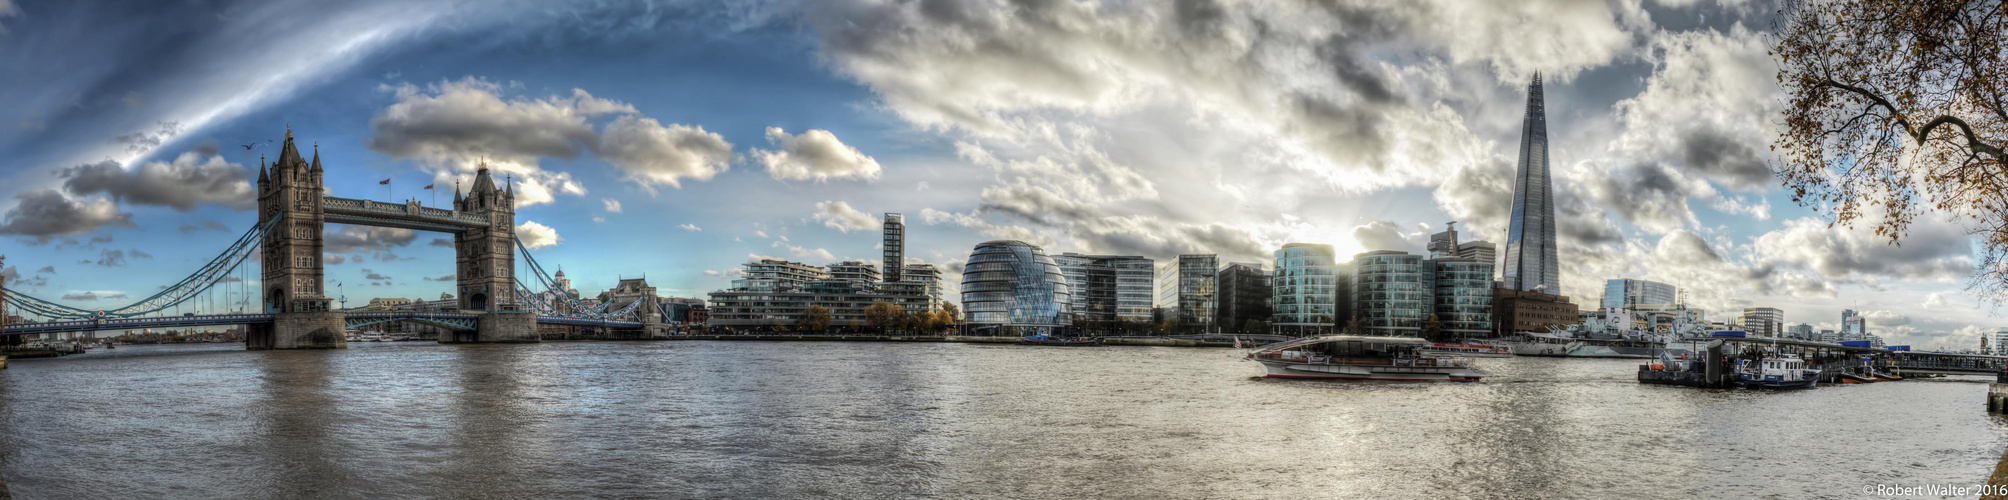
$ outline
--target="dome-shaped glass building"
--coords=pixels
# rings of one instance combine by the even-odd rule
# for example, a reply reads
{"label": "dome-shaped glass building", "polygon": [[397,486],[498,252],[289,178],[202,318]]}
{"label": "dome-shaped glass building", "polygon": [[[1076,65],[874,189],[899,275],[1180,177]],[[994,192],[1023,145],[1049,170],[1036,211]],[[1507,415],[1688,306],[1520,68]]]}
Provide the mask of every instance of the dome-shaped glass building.
{"label": "dome-shaped glass building", "polygon": [[1027,335],[1037,333],[1055,334],[1072,323],[1069,286],[1059,266],[1037,246],[1014,240],[997,240],[979,244],[974,249],[965,267],[961,289],[962,306],[970,333],[980,335]]}

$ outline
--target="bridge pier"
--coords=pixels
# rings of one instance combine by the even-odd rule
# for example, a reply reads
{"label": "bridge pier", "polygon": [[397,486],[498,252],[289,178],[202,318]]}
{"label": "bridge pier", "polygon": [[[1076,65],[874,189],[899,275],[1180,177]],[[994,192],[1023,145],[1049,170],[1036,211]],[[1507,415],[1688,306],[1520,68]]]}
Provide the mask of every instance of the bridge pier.
{"label": "bridge pier", "polygon": [[247,326],[248,333],[246,343],[247,350],[296,349],[346,349],[344,313],[337,311],[306,312],[278,313],[271,324],[255,324]]}
{"label": "bridge pier", "polygon": [[454,331],[442,334],[440,343],[534,343],[541,342],[541,336],[537,331],[536,314],[526,312],[491,312],[478,315],[476,322],[477,328],[474,332]]}

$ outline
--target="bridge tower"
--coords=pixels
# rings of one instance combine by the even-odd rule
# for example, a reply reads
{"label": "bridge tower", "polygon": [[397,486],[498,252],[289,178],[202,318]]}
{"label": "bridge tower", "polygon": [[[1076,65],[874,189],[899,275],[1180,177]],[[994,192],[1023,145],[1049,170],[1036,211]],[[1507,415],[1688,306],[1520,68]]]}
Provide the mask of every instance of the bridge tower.
{"label": "bridge tower", "polygon": [[463,196],[456,187],[454,211],[487,216],[489,227],[469,229],[455,234],[459,309],[480,312],[477,331],[470,335],[456,332],[451,339],[442,337],[442,342],[540,342],[534,312],[519,304],[515,281],[514,202],[513,183],[499,189],[483,160],[471,190]]}
{"label": "bridge tower", "polygon": [[344,314],[332,309],[324,291],[323,250],[322,232],[326,217],[321,201],[325,193],[322,168],[317,145],[311,163],[299,155],[289,126],[278,160],[267,167],[262,157],[259,172],[259,226],[277,220],[264,235],[261,266],[264,310],[275,315],[273,324],[250,326],[247,344],[248,349],[346,348]]}

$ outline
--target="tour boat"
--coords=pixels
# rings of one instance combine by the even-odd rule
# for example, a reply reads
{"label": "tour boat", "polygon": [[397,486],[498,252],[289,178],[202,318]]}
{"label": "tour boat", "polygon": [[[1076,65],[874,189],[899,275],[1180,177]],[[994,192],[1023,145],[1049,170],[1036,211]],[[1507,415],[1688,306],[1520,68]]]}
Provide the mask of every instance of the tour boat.
{"label": "tour boat", "polygon": [[1482,344],[1445,343],[1439,342],[1420,347],[1418,351],[1426,355],[1445,356],[1480,357],[1510,357],[1514,355],[1511,349],[1507,347]]}
{"label": "tour boat", "polygon": [[1420,338],[1336,335],[1309,338],[1266,346],[1247,355],[1246,359],[1264,364],[1268,376],[1275,378],[1477,382],[1486,374],[1469,367],[1469,358],[1427,354],[1420,349],[1431,344]]}
{"label": "tour boat", "polygon": [[1753,363],[1748,360],[1740,360],[1736,372],[1738,380],[1744,387],[1752,389],[1799,389],[1812,388],[1816,386],[1821,370],[1808,368],[1806,362],[1794,355],[1764,357]]}

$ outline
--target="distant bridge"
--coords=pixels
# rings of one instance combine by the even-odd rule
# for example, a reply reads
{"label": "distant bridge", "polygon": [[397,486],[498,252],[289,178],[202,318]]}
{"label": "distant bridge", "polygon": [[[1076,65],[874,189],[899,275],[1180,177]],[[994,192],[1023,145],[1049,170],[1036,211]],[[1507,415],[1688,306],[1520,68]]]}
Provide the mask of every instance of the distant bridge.
{"label": "distant bridge", "polygon": [[2008,356],[1924,352],[1914,351],[1891,351],[1890,356],[1894,359],[1896,368],[1900,369],[1902,373],[1928,373],[1952,375],[1976,375],[1991,376],[1999,374],[2008,366]]}
{"label": "distant bridge", "polygon": [[[110,309],[84,309],[14,292],[0,282],[0,311],[23,316],[26,322],[0,325],[0,338],[36,334],[245,325],[248,349],[335,348],[346,346],[339,331],[392,322],[418,323],[452,331],[450,342],[539,342],[538,324],[644,330],[647,336],[666,336],[671,318],[650,287],[624,282],[608,300],[589,306],[554,281],[515,234],[515,195],[512,185],[493,179],[484,162],[466,194],[456,186],[452,208],[424,207],[415,200],[395,203],[325,196],[324,169],[316,149],[310,162],[303,157],[288,129],[278,160],[268,165],[262,158],[257,174],[258,222],[200,269],[138,302]],[[454,302],[451,311],[350,311],[333,308],[323,260],[325,224],[333,223],[450,233],[455,253]]]}

